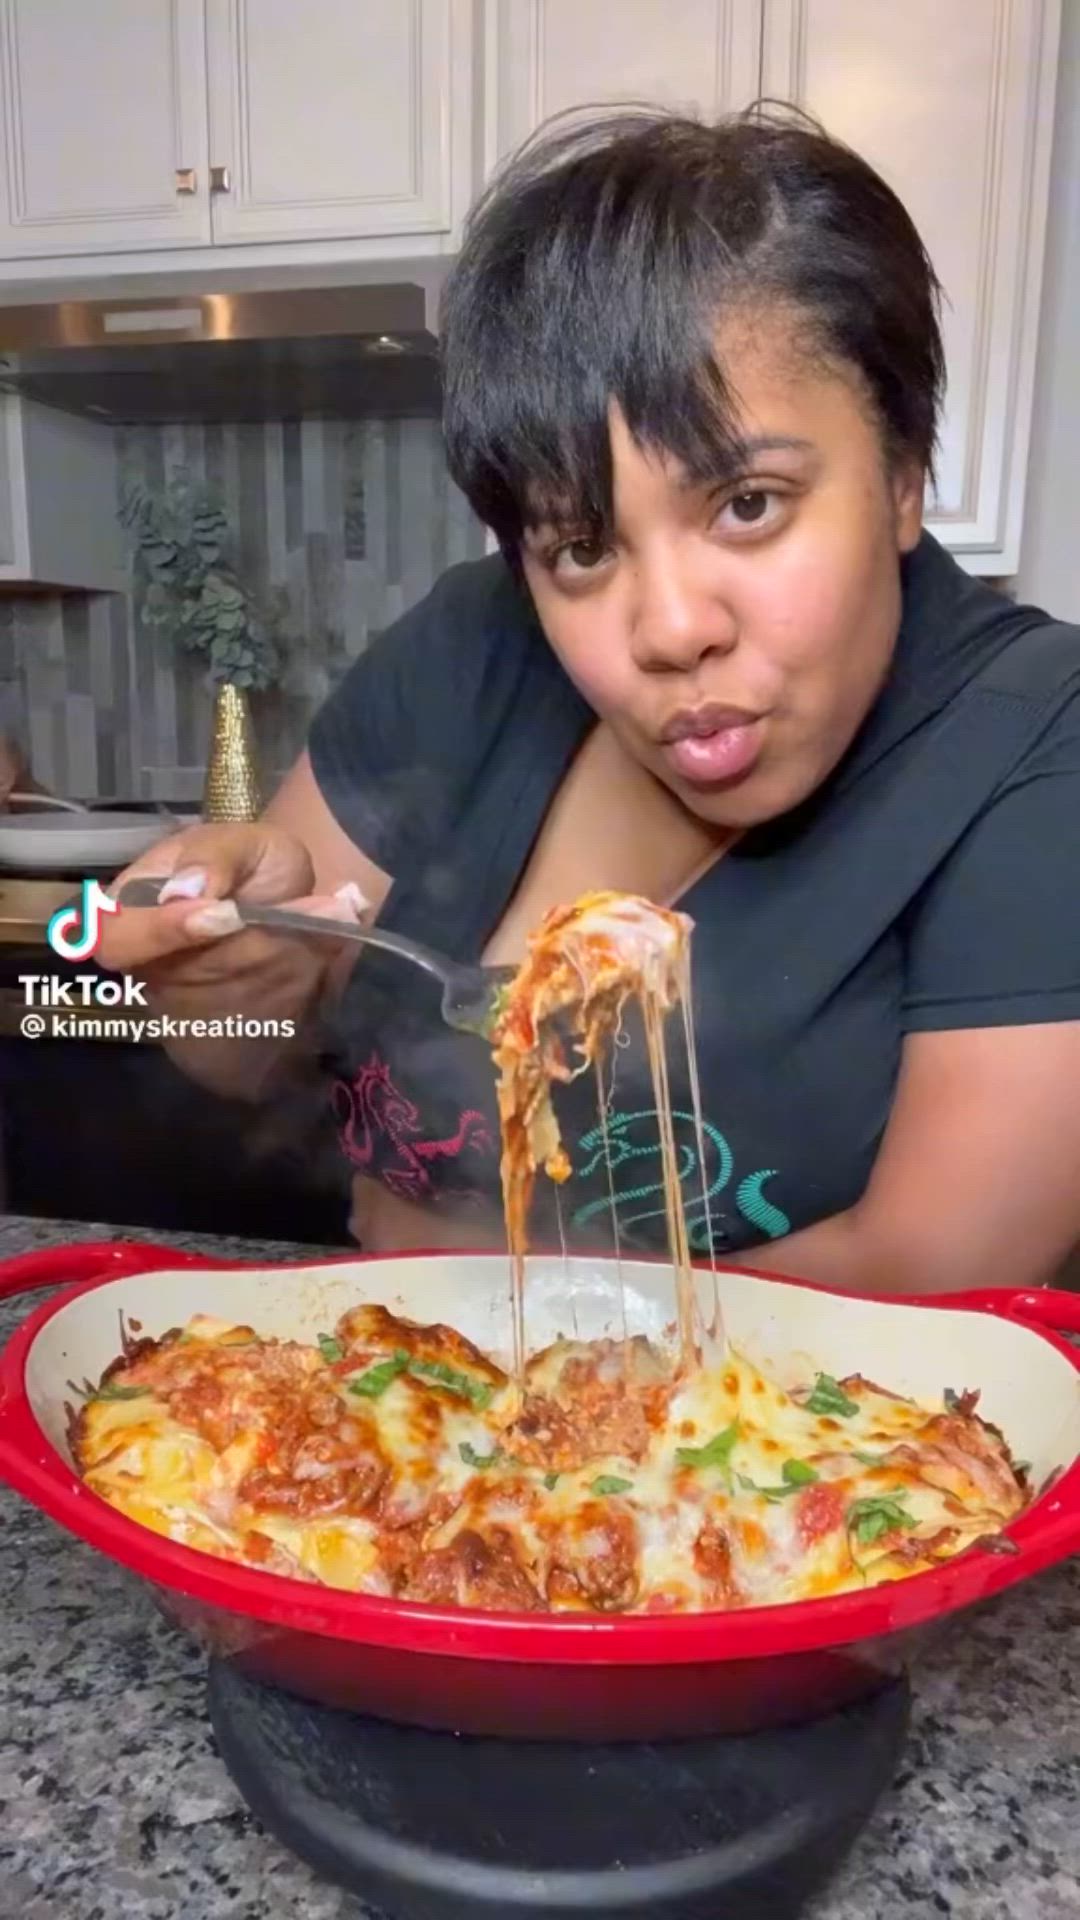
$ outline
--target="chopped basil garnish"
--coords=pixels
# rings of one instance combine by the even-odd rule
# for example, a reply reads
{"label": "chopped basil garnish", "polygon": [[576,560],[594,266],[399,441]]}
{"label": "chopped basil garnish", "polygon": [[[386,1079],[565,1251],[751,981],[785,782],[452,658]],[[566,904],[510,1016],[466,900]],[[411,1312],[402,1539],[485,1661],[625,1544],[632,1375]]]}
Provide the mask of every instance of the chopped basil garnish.
{"label": "chopped basil garnish", "polygon": [[88,1398],[92,1401],[126,1401],[145,1396],[151,1390],[147,1387],[132,1385],[127,1386],[107,1382],[92,1393]]}
{"label": "chopped basil garnish", "polygon": [[718,1433],[703,1446],[698,1448],[682,1447],[676,1449],[677,1464],[696,1468],[711,1467],[728,1468],[731,1454],[739,1433],[738,1423],[734,1422],[730,1426]]}
{"label": "chopped basil garnish", "polygon": [[616,1475],[600,1475],[590,1484],[589,1491],[597,1496],[618,1495],[631,1489],[634,1483],[630,1480]]}
{"label": "chopped basil garnish", "polygon": [[334,1337],[321,1333],[318,1337],[318,1345],[323,1359],[330,1365],[340,1361],[344,1358],[344,1346]]}
{"label": "chopped basil garnish", "polygon": [[352,1377],[348,1382],[348,1391],[364,1397],[379,1398],[408,1366],[408,1357],[406,1353],[398,1352],[388,1359],[377,1363],[363,1373]]}
{"label": "chopped basil garnish", "polygon": [[847,1395],[834,1378],[823,1373],[818,1373],[813,1391],[805,1403],[808,1410],[817,1415],[845,1418],[851,1417],[859,1411],[858,1404]]}
{"label": "chopped basil garnish", "polygon": [[417,1359],[401,1349],[387,1360],[379,1362],[362,1374],[351,1378],[348,1384],[349,1391],[368,1397],[378,1397],[405,1371],[415,1378],[432,1382],[468,1400],[479,1409],[485,1409],[493,1396],[493,1388],[469,1375],[442,1362]]}
{"label": "chopped basil garnish", "polygon": [[549,1472],[544,1475],[544,1485],[547,1490],[553,1490],[557,1484],[560,1477],[559,1473],[555,1472]]}
{"label": "chopped basil garnish", "polygon": [[774,1503],[796,1493],[820,1480],[818,1472],[806,1462],[796,1459],[789,1459],[783,1463],[781,1471],[783,1484],[774,1486],[758,1487],[754,1489],[764,1495],[766,1499]]}
{"label": "chopped basil garnish", "polygon": [[430,1381],[469,1401],[481,1411],[488,1406],[493,1396],[493,1388],[462,1370],[456,1369],[441,1361],[428,1361],[410,1358],[407,1362],[407,1369],[413,1376]]}
{"label": "chopped basil garnish", "polygon": [[464,1442],[459,1445],[459,1454],[463,1462],[476,1470],[486,1470],[496,1465],[503,1457],[501,1449],[497,1447],[491,1452],[487,1454],[479,1454],[470,1443]]}
{"label": "chopped basil garnish", "polygon": [[847,1511],[846,1520],[848,1529],[859,1545],[872,1545],[885,1535],[902,1528],[911,1528],[916,1522],[903,1503],[908,1496],[903,1489],[891,1495],[871,1496],[853,1501]]}
{"label": "chopped basil garnish", "polygon": [[821,1478],[818,1472],[807,1462],[797,1459],[789,1459],[784,1462],[781,1470],[783,1480],[794,1487],[799,1487],[813,1484]]}

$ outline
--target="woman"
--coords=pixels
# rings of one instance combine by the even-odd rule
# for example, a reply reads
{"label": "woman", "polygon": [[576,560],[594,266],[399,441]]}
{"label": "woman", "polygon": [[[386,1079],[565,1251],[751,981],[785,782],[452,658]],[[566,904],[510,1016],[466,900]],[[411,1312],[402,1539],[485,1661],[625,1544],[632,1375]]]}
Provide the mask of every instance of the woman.
{"label": "woman", "polygon": [[[355,664],[315,720],[308,746],[257,826],[190,830],[137,864],[174,877],[169,904],[109,921],[104,959],[149,981],[162,1008],[184,1016],[229,1009],[301,1018],[301,1048],[321,1006],[333,1008],[340,1143],[355,1174],[353,1228],[368,1247],[478,1241],[499,1231],[491,1068],[482,1046],[440,1027],[436,995],[401,965],[238,930],[226,896],[276,901],[358,887],[383,922],[463,957],[513,962],[546,909],[594,886],[626,889],[681,906],[694,918],[695,1019],[706,1123],[704,1170],[684,1118],[679,1142],[695,1245],[707,1244],[702,1173],[718,1252],[850,1288],[891,1290],[1048,1281],[1080,1234],[1080,634],[971,580],[920,526],[944,383],[933,271],[903,207],[864,162],[804,123],[747,116],[711,128],[662,114],[634,113],[554,132],[524,153],[476,210],[447,294],[442,332],[450,471],[499,541],[501,556],[456,569]],[[574,1173],[563,1199],[562,1228],[585,1242],[610,1232],[610,1187],[624,1244],[663,1245],[655,1124],[638,1049],[619,1054],[609,1105],[610,1186],[592,1087],[579,1082],[566,1119]],[[270,1093],[273,1048],[189,1042],[188,1066],[217,1084]]]}

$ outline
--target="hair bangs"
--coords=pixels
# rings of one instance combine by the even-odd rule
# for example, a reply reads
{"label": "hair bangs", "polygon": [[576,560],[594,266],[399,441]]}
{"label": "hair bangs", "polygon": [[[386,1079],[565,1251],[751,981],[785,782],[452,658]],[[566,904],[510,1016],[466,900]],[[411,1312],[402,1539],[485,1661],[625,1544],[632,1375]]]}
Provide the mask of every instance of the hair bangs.
{"label": "hair bangs", "polygon": [[611,536],[614,514],[610,411],[616,406],[640,447],[675,458],[695,479],[714,474],[734,459],[737,447],[732,401],[716,355],[714,333],[724,302],[714,233],[693,206],[693,181],[687,182],[684,207],[673,206],[670,164],[642,170],[639,156],[597,149],[552,173],[550,168],[517,190],[512,227],[500,217],[499,199],[476,209],[474,236],[451,280],[441,322],[447,452],[452,476],[505,547],[517,545],[526,530],[547,524]]}
{"label": "hair bangs", "polygon": [[611,414],[616,407],[641,450],[674,460],[691,480],[727,478],[741,465],[738,411],[719,341],[727,320],[754,327],[764,314],[782,309],[816,354],[859,370],[889,453],[910,454],[931,469],[944,372],[934,272],[906,209],[865,162],[803,117],[739,114],[710,127],[657,107],[566,117],[542,129],[493,180],[473,210],[445,290],[440,318],[445,444],[451,476],[508,554],[515,554],[526,530],[545,523],[611,539],[614,518]]}

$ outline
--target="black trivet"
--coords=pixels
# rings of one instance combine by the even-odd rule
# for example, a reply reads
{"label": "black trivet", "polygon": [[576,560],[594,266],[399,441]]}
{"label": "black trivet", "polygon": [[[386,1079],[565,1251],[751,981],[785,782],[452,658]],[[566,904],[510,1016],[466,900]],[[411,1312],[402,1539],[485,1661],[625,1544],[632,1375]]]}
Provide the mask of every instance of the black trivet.
{"label": "black trivet", "polygon": [[416,1730],[309,1704],[244,1678],[231,1664],[215,1661],[209,1677],[209,1711],[221,1755],[251,1809],[270,1832],[321,1875],[350,1890],[394,1920],[543,1920],[552,1914],[570,1920],[791,1920],[836,1867],[892,1778],[908,1724],[909,1689],[897,1682],[872,1700],[798,1728],[707,1740],[601,1746],[503,1741]]}

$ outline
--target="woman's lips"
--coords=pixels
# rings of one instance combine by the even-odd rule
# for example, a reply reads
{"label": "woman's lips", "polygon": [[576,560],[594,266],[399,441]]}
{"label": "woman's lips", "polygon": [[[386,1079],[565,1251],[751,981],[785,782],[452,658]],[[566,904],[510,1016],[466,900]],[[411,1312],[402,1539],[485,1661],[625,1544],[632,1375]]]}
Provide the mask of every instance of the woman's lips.
{"label": "woman's lips", "polygon": [[706,786],[745,777],[755,765],[763,746],[763,724],[760,716],[725,716],[719,712],[714,717],[704,713],[670,727],[662,750],[674,772],[682,779],[692,784]]}

